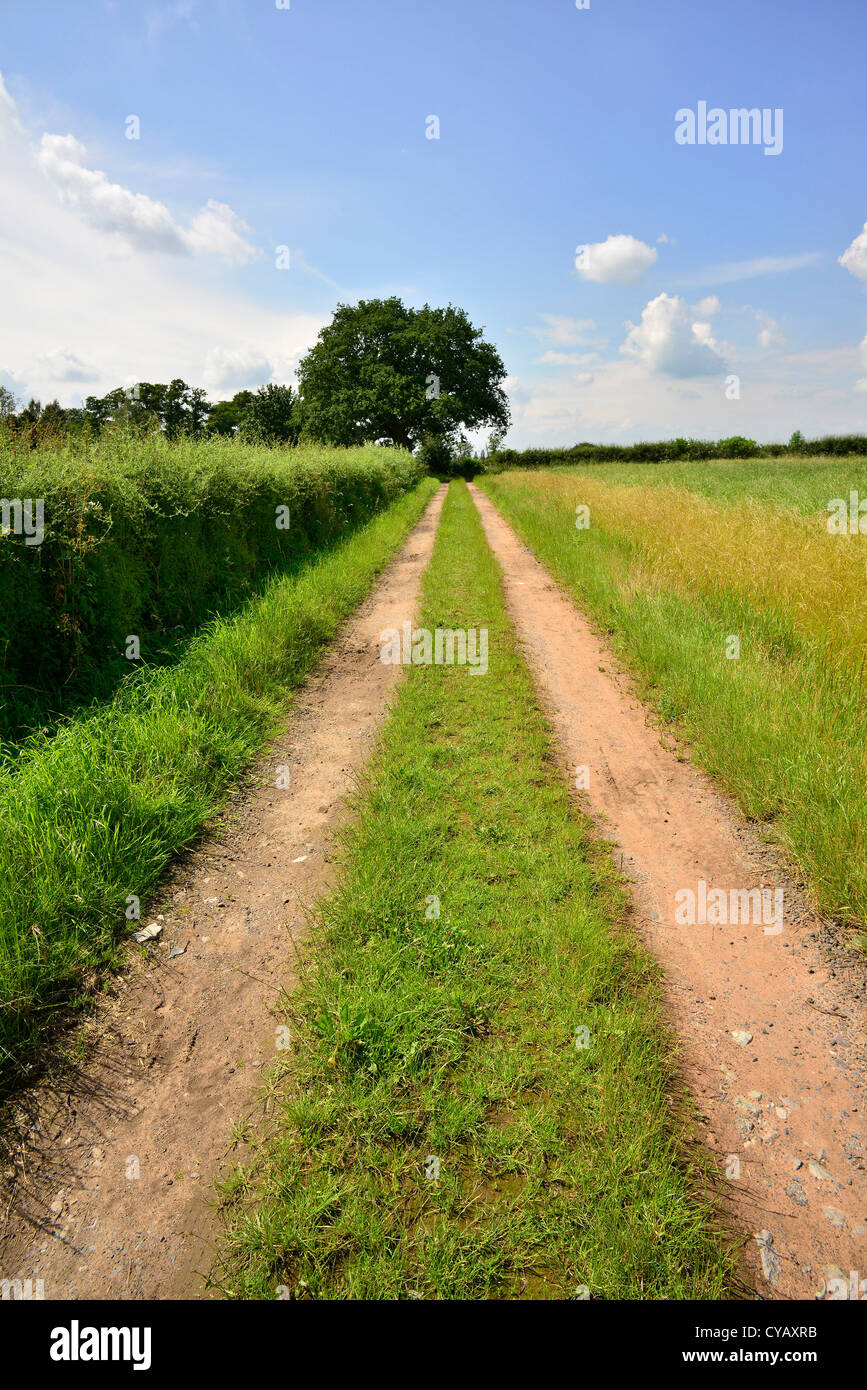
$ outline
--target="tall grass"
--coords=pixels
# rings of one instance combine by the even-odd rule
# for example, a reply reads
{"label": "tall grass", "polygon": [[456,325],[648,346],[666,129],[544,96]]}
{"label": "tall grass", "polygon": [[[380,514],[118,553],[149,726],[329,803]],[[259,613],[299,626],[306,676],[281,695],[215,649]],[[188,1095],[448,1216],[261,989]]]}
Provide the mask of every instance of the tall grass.
{"label": "tall grass", "polygon": [[[828,535],[826,511],[805,515],[753,501],[713,501],[671,486],[614,486],[598,479],[595,473],[512,474],[484,479],[484,489],[556,578],[568,586],[588,612],[610,632],[616,648],[644,679],[646,691],[660,713],[691,741],[694,758],[736,795],[747,815],[767,823],[798,864],[823,910],[857,924],[867,921],[867,713],[864,661],[867,626],[863,598],[867,537]],[[590,506],[590,528],[576,530],[576,505]],[[726,652],[732,636],[740,638],[739,656],[731,660]]]}
{"label": "tall grass", "polygon": [[226,788],[259,749],[285,710],[293,690],[342,621],[357,606],[418,517],[436,485],[428,479],[323,556],[312,558],[293,574],[273,577],[262,594],[235,615],[213,621],[195,635],[176,666],[137,671],[123,682],[110,702],[60,726],[54,737],[36,736],[26,743],[15,767],[0,775],[0,1077],[7,1082],[25,1075],[35,1046],[51,1024],[57,1009],[81,1004],[98,979],[118,960],[119,945],[130,926],[123,915],[129,894],[145,899],[174,853],[191,842],[214,813]]}

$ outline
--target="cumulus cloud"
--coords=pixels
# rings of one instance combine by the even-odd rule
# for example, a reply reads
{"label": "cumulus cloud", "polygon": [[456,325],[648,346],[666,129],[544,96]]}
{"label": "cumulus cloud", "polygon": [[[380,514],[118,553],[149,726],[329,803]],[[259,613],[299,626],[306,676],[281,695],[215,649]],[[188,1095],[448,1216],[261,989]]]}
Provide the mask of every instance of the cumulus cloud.
{"label": "cumulus cloud", "polygon": [[867,282],[867,223],[865,223],[864,228],[847,249],[838,259],[840,264],[854,276]]}
{"label": "cumulus cloud", "polygon": [[635,283],[656,261],[659,255],[656,250],[632,236],[622,234],[609,236],[604,242],[587,244],[579,247],[576,254],[576,269],[583,279],[603,283]]}
{"label": "cumulus cloud", "polygon": [[579,389],[577,375],[559,372],[533,373],[510,382],[509,392],[513,407],[510,447],[570,445],[581,440],[624,442],[682,436],[725,437],[735,431],[760,440],[788,440],[796,423],[809,438],[835,432],[864,433],[866,417],[867,376],[858,394],[851,389],[858,371],[858,350],[854,343],[843,347],[806,352],[757,355],[750,367],[750,388],[735,405],[727,398],[725,372],[685,381],[653,375],[636,359],[624,357],[594,365],[591,389]]}
{"label": "cumulus cloud", "polygon": [[[324,310],[303,310],[244,294],[214,276],[206,250],[228,257],[234,254],[233,230],[243,236],[230,211],[218,203],[207,204],[183,227],[162,205],[115,185],[90,167],[81,147],[71,136],[47,147],[47,160],[73,196],[60,198],[40,163],[40,135],[24,129],[14,101],[0,83],[0,142],[5,195],[0,200],[0,235],[5,273],[0,339],[0,379],[18,398],[59,399],[62,405],[77,405],[85,394],[100,394],[121,384],[181,377],[195,385],[206,384],[214,391],[288,379],[301,354],[309,348],[329,316]],[[174,254],[109,255],[114,247],[142,246],[142,238]],[[94,219],[112,229],[109,235],[94,231]],[[371,288],[362,286],[358,295],[369,298]]]}
{"label": "cumulus cloud", "polygon": [[724,368],[725,361],[713,336],[711,323],[702,319],[695,319],[686,302],[679,297],[662,293],[646,305],[639,325],[628,323],[629,332],[620,352],[640,363],[652,373],[679,378],[685,378],[716,374]]}
{"label": "cumulus cloud", "polygon": [[78,212],[93,226],[105,232],[117,234],[135,249],[173,254],[214,254],[233,264],[244,264],[256,255],[255,249],[246,238],[251,229],[226,204],[210,201],[196,214],[188,229],[177,222],[165,204],[110,181],[105,172],[87,167],[85,147],[74,136],[45,133],[42,137],[38,158],[39,165],[54,185],[64,203]]}
{"label": "cumulus cloud", "polygon": [[255,248],[245,239],[252,229],[226,204],[211,200],[192,219],[189,230],[183,234],[193,253],[216,254],[232,264],[244,264],[257,255]]}
{"label": "cumulus cloud", "polygon": [[711,318],[719,312],[720,306],[720,301],[718,297],[711,295],[700,300],[694,307],[696,313],[702,318]]}
{"label": "cumulus cloud", "polygon": [[59,346],[38,355],[36,359],[37,367],[43,376],[52,381],[61,382],[93,381],[98,374],[94,368],[87,366],[69,347]]}
{"label": "cumulus cloud", "polygon": [[269,381],[274,374],[274,365],[268,357],[260,351],[249,346],[236,348],[214,347],[207,353],[203,378],[204,384],[209,391],[223,391],[231,393],[261,385]]}

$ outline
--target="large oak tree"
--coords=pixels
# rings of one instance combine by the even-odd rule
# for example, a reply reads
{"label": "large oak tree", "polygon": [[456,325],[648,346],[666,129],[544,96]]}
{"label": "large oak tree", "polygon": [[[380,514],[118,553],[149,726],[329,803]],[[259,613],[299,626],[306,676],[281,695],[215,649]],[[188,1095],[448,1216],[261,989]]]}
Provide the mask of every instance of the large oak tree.
{"label": "large oak tree", "polygon": [[331,323],[322,330],[316,344],[302,360],[298,372],[305,433],[333,444],[350,445],[383,440],[411,449],[427,438],[448,443],[462,431],[490,425],[504,430],[509,424],[508,402],[502,386],[507,371],[497,351],[459,308],[407,308],[398,297],[338,306]]}

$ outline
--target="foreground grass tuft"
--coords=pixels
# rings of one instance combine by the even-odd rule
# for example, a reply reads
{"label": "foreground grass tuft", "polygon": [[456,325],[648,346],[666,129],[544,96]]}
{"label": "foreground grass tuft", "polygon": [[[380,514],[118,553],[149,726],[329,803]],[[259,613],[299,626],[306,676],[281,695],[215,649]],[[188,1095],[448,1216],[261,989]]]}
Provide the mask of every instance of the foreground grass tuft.
{"label": "foreground grass tuft", "polygon": [[359,820],[346,835],[346,876],[314,925],[309,973],[281,1011],[293,1045],[272,1078],[272,1129],[256,1138],[252,1165],[236,1174],[224,1190],[225,1241],[219,1283],[227,1296],[251,1298],[573,1298],[714,1298],[730,1287],[730,1262],[698,1189],[703,1174],[685,1158],[684,1121],[673,1101],[672,1063],[659,1014],[656,970],[624,925],[625,903],[607,853],[577,809],[550,752],[549,735],[504,610],[499,575],[464,484],[452,484],[425,584],[421,627],[488,628],[490,668],[484,676],[459,666],[411,666],[358,801]]}

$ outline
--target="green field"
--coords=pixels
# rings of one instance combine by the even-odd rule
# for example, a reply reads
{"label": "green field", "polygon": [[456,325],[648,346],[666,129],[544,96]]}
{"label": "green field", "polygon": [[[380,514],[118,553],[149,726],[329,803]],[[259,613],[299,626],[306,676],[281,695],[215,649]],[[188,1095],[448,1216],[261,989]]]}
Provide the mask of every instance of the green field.
{"label": "green field", "polygon": [[[836,458],[806,458],[792,455],[777,459],[737,459],[645,464],[619,463],[599,464],[583,471],[586,476],[599,479],[612,486],[678,488],[702,497],[732,502],[750,501],[804,513],[825,512],[829,498],[848,497],[850,489],[856,488],[862,497],[867,496],[867,459],[858,457]],[[582,471],[574,468],[557,468],[548,473],[572,475]]]}

